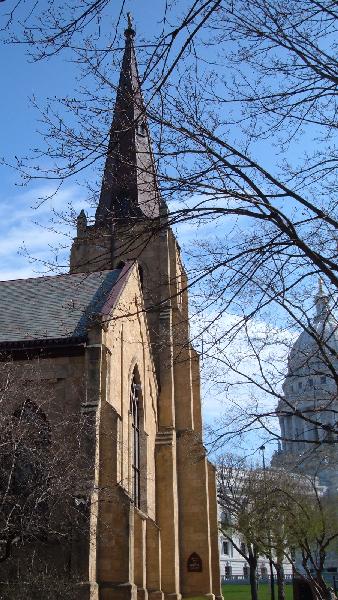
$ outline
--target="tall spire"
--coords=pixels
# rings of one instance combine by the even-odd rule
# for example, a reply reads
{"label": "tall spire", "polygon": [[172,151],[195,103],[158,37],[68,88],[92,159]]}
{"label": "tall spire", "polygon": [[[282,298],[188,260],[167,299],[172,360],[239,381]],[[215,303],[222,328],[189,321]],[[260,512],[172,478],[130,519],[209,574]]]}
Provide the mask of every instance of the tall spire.
{"label": "tall spire", "polygon": [[109,142],[99,203],[96,213],[96,223],[101,224],[111,222],[112,219],[125,221],[129,219],[154,218],[159,217],[161,201],[156,178],[156,173],[145,109],[135,55],[134,43],[135,31],[130,13],[128,13],[128,25],[125,31],[125,46]]}

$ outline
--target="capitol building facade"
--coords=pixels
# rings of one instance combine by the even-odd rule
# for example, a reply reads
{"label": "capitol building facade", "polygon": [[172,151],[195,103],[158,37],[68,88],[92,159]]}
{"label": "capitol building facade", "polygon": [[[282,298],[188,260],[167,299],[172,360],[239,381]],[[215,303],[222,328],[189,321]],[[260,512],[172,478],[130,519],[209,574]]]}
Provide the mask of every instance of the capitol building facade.
{"label": "capitol building facade", "polygon": [[[235,580],[248,582],[249,578],[249,567],[248,563],[243,557],[236,547],[241,548],[245,551],[245,543],[238,534],[233,536],[233,543],[230,541],[221,533],[219,539],[220,572],[222,583]],[[260,556],[258,560],[257,571],[257,575],[258,581],[268,581],[270,574],[270,566],[268,557],[264,556]],[[284,576],[286,581],[291,581],[292,577],[292,564],[286,560],[283,563]],[[276,577],[276,572],[273,566],[274,577]]]}
{"label": "capitol building facade", "polygon": [[316,477],[320,486],[324,486],[328,493],[336,493],[338,488],[338,452],[337,435],[338,409],[337,381],[338,371],[338,323],[332,311],[328,295],[324,292],[321,280],[315,299],[315,315],[303,330],[291,349],[288,360],[288,370],[283,386],[284,398],[279,402],[278,411],[281,434],[281,444],[272,461],[272,466],[290,466],[293,471]]}

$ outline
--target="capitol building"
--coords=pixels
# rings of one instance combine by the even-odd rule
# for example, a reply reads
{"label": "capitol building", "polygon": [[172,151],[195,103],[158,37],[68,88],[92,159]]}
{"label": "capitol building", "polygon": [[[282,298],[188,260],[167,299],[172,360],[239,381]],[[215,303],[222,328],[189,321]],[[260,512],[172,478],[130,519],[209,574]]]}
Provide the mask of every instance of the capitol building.
{"label": "capitol building", "polygon": [[293,345],[288,358],[288,371],[283,385],[284,397],[279,403],[278,411],[281,434],[281,444],[272,461],[272,466],[283,466],[290,465],[293,471],[316,477],[320,486],[324,486],[330,493],[338,490],[338,446],[336,442],[337,432],[338,399],[337,392],[338,357],[338,322],[333,314],[328,295],[326,294],[321,281],[315,299],[315,317],[310,320]]}

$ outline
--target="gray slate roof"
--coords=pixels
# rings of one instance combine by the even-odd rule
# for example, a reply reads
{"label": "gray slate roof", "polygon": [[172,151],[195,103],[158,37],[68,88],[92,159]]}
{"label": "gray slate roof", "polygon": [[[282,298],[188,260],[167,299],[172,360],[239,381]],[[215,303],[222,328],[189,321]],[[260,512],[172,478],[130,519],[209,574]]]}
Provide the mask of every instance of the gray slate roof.
{"label": "gray slate roof", "polygon": [[7,345],[12,342],[43,340],[47,342],[53,340],[71,340],[78,341],[85,338],[94,316],[99,314],[120,274],[119,270],[88,273],[73,274],[6,281],[0,282],[0,345]]}

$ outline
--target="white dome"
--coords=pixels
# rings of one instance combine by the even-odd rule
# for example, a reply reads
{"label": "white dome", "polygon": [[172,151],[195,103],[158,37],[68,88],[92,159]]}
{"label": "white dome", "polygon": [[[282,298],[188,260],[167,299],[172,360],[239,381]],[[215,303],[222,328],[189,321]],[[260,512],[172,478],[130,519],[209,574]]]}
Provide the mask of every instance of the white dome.
{"label": "white dome", "polygon": [[328,297],[324,294],[321,283],[316,298],[316,316],[306,329],[300,335],[294,344],[290,352],[288,360],[288,377],[298,376],[302,377],[312,375],[330,373],[329,365],[332,364],[337,370],[338,362],[338,323],[330,310]]}
{"label": "white dome", "polygon": [[324,292],[320,283],[319,290],[315,297],[316,315],[299,336],[291,349],[288,360],[288,373],[283,384],[284,398],[280,399],[278,406],[279,420],[281,431],[282,447],[275,459],[280,464],[290,464],[306,473],[318,476],[321,484],[337,488],[337,469],[338,447],[321,444],[326,440],[332,440],[332,430],[327,427],[336,428],[338,404],[338,398],[335,374],[338,370],[338,323],[331,310],[328,297]]}

